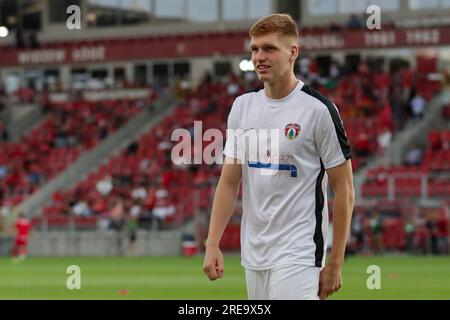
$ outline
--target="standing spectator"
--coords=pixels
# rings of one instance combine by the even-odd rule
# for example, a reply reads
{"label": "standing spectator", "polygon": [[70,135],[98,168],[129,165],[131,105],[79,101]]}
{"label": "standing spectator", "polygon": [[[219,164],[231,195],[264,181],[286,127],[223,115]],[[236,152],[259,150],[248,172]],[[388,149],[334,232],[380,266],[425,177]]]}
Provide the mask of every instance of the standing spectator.
{"label": "standing spectator", "polygon": [[128,236],[128,253],[132,253],[135,249],[135,244],[137,239],[138,219],[138,215],[134,214],[130,214],[128,218],[127,224]]}
{"label": "standing spectator", "polygon": [[377,139],[379,147],[379,155],[381,156],[382,160],[383,163],[386,164],[387,158],[387,154],[386,150],[390,145],[392,138],[392,134],[388,127],[383,127],[382,130],[378,135]]}
{"label": "standing spectator", "polygon": [[351,229],[351,231],[354,237],[355,243],[355,251],[356,253],[360,253],[365,250],[364,249],[364,242],[365,244],[364,237],[364,230],[363,221],[361,213],[357,213],[359,214],[355,214],[352,220]]}
{"label": "standing spectator", "polygon": [[372,238],[373,244],[372,242],[374,253],[377,253],[375,254],[383,253],[383,242],[382,240],[383,234],[382,219],[379,212],[375,211],[372,216],[372,217],[369,222],[372,234]]}
{"label": "standing spectator", "polygon": [[449,221],[445,214],[445,212],[441,212],[438,219],[436,224],[437,234],[437,242],[438,250],[439,254],[449,254]]}
{"label": "standing spectator", "polygon": [[404,226],[404,230],[406,237],[406,251],[409,253],[413,253],[414,249],[414,245],[415,231],[416,228],[414,224],[411,220],[412,219],[408,219]]}
{"label": "standing spectator", "polygon": [[7,142],[9,139],[8,131],[4,123],[0,121],[0,142]]}
{"label": "standing spectator", "polygon": [[416,233],[415,231],[415,246],[419,251],[420,253],[425,255],[425,254],[429,253],[429,247],[428,230],[427,230],[425,217],[424,217],[422,213],[415,218]]}
{"label": "standing spectator", "polygon": [[119,231],[122,229],[124,216],[124,209],[123,200],[119,198],[118,198],[114,201],[114,205],[110,212],[111,224],[111,228],[117,231]]}
{"label": "standing spectator", "polygon": [[425,224],[427,231],[429,248],[431,248],[431,252],[433,255],[438,253],[437,238],[437,229],[436,222],[430,217],[428,217]]}
{"label": "standing spectator", "polygon": [[397,86],[393,87],[391,87],[390,102],[392,107],[394,132],[395,131],[401,130],[405,121],[404,116],[405,102],[403,97],[401,88]]}
{"label": "standing spectator", "polygon": [[424,114],[426,102],[425,99],[421,96],[419,92],[417,92],[412,99],[410,103],[410,107],[412,115],[413,115],[414,119],[418,120],[422,119]]}

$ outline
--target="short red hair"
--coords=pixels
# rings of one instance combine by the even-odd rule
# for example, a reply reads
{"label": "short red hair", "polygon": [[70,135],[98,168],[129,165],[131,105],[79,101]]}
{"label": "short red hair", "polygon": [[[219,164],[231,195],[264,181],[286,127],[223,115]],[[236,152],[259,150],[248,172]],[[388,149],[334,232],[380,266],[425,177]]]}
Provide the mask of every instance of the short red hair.
{"label": "short red hair", "polygon": [[290,36],[294,37],[298,40],[299,34],[297,25],[290,15],[286,14],[273,14],[261,18],[253,24],[249,31],[249,35],[250,37],[268,34],[268,33],[277,32],[281,34],[286,36]]}

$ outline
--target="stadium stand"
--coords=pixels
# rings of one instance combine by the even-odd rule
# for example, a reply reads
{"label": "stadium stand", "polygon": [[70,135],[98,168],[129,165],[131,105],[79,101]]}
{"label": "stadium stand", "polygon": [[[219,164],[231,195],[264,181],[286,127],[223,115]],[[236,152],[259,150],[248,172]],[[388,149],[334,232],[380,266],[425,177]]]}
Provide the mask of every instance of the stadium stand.
{"label": "stadium stand", "polygon": [[151,101],[139,101],[128,99],[108,100],[97,102],[78,100],[62,103],[53,103],[48,106],[46,118],[44,122],[16,143],[4,143],[0,145],[0,164],[3,174],[0,180],[1,192],[3,196],[3,203],[16,205],[46,182],[62,171],[80,156],[80,154],[94,148],[97,143],[122,126],[127,120],[140,112],[144,104]]}

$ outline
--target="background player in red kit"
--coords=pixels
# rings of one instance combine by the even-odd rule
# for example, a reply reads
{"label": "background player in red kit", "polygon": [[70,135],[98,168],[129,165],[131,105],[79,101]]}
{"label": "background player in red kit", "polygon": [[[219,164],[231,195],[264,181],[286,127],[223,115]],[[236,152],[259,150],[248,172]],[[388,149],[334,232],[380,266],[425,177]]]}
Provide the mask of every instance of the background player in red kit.
{"label": "background player in red kit", "polygon": [[23,261],[26,257],[27,244],[31,225],[29,220],[22,214],[24,213],[19,213],[18,218],[15,224],[16,233],[16,237],[12,253],[13,259],[16,261]]}

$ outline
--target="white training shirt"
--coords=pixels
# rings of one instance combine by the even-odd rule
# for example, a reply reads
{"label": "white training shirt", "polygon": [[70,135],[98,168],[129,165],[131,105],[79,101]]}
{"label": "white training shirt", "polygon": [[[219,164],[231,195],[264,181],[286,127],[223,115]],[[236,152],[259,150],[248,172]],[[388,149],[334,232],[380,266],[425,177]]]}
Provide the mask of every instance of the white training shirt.
{"label": "white training shirt", "polygon": [[[237,97],[233,104],[228,120],[228,129],[236,129],[238,138],[228,136],[224,151],[225,156],[242,160],[243,213],[241,225],[241,245],[242,265],[246,268],[256,270],[265,270],[279,265],[294,264],[322,267],[325,261],[328,221],[327,192],[327,178],[325,170],[339,165],[351,158],[349,144],[336,106],[326,98],[300,81],[293,91],[287,96],[281,99],[271,99],[265,95],[264,89]],[[252,144],[246,148],[244,142],[251,133],[258,138],[260,156],[255,159],[256,152]],[[257,135],[263,129],[278,129],[279,136],[269,141],[270,131],[265,135]],[[278,140],[278,148],[271,145]]]}

